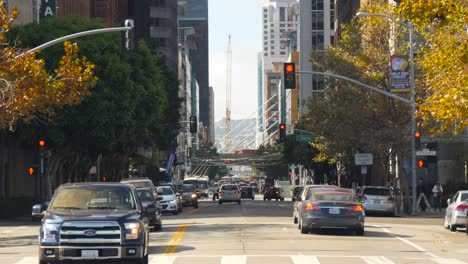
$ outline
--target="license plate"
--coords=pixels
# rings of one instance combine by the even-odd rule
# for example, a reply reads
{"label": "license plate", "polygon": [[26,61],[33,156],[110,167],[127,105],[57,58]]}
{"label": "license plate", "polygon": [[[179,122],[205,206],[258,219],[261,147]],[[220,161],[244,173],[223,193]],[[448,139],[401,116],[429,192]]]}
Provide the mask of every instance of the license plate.
{"label": "license plate", "polygon": [[99,257],[98,250],[82,250],[81,252],[81,256],[82,258],[91,259],[97,259]]}
{"label": "license plate", "polygon": [[374,200],[374,204],[380,204],[380,200]]}
{"label": "license plate", "polygon": [[329,208],[329,214],[339,214],[340,213],[340,209],[338,208]]}

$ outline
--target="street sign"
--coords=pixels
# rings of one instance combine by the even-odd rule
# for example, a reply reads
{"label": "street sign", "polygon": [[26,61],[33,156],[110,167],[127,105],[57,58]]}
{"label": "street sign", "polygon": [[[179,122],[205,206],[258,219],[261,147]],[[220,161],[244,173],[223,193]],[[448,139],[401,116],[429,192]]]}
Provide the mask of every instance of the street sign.
{"label": "street sign", "polygon": [[373,154],[369,153],[357,153],[359,154],[355,154],[355,165],[373,165]]}
{"label": "street sign", "polygon": [[361,174],[367,174],[367,166],[361,166]]}
{"label": "street sign", "polygon": [[315,135],[296,135],[296,141],[314,141],[315,139]]}
{"label": "street sign", "polygon": [[419,156],[437,156],[437,151],[432,151],[428,149],[423,149],[419,151],[416,151],[416,155]]}
{"label": "street sign", "polygon": [[294,125],[288,125],[286,131],[286,135],[293,135],[294,133]]}

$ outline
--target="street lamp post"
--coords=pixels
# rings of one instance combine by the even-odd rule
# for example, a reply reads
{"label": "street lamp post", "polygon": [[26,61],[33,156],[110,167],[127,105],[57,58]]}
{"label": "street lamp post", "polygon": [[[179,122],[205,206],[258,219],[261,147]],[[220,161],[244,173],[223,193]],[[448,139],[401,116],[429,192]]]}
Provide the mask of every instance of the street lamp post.
{"label": "street lamp post", "polygon": [[391,17],[386,15],[380,14],[374,14],[363,12],[358,12],[356,15],[357,18],[374,16],[381,17],[393,22],[396,22],[408,28],[409,32],[410,52],[409,50],[410,64],[410,90],[411,120],[411,161],[412,183],[412,215],[416,214],[417,203],[416,182],[416,161],[415,138],[416,127],[415,118],[415,91],[414,68],[414,50],[413,35],[414,25],[410,22],[404,22],[398,21]]}

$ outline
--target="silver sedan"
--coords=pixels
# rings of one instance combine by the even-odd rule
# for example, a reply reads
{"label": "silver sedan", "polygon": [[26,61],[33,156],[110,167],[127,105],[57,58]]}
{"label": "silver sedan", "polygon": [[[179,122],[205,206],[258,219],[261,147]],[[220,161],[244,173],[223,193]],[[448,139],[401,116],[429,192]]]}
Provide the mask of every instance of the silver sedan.
{"label": "silver sedan", "polygon": [[445,217],[444,226],[446,229],[450,229],[451,231],[455,231],[459,227],[467,227],[467,220],[466,220],[468,208],[468,190],[461,190],[456,193],[453,197],[447,200],[448,207],[446,209],[446,213]]}

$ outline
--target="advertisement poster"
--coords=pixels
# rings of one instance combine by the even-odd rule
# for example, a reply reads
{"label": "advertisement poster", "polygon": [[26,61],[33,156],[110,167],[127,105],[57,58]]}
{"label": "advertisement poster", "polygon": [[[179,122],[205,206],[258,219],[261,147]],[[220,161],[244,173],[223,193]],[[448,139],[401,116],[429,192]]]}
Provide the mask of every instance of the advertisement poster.
{"label": "advertisement poster", "polygon": [[390,72],[391,92],[397,93],[408,92],[410,91],[409,68],[409,60],[407,55],[393,55],[390,59]]}

